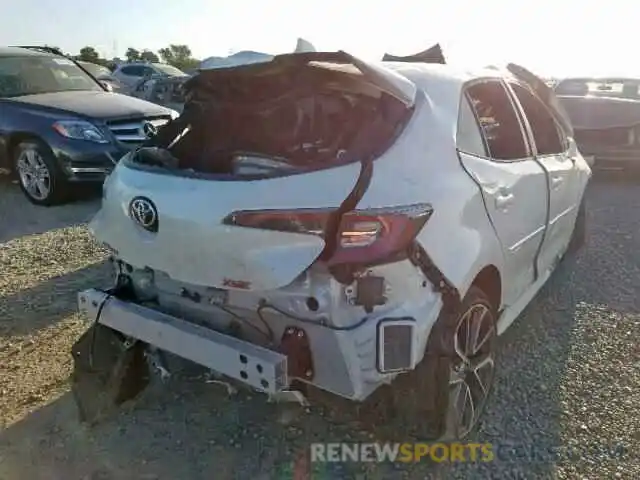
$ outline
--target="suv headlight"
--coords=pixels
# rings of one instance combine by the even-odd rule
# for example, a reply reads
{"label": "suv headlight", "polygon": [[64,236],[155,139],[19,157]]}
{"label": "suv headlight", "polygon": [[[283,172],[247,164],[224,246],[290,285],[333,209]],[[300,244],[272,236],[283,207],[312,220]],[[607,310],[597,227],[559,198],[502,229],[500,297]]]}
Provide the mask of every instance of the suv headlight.
{"label": "suv headlight", "polygon": [[101,131],[94,125],[86,121],[78,120],[66,120],[64,121],[59,121],[53,124],[53,128],[61,135],[67,138],[81,140],[89,141],[102,144],[109,143],[109,141]]}
{"label": "suv headlight", "polygon": [[171,110],[170,112],[171,120],[176,120],[180,115],[180,113],[179,112],[175,110]]}

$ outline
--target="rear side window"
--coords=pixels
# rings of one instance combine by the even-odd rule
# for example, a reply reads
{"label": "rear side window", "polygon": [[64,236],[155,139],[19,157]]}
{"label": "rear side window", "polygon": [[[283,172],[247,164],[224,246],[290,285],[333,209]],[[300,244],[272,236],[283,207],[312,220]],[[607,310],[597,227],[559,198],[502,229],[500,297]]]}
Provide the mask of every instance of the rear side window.
{"label": "rear side window", "polygon": [[458,121],[456,142],[458,150],[468,154],[484,157],[488,157],[480,127],[478,124],[474,113],[467,97],[464,95],[461,101]]}
{"label": "rear side window", "polygon": [[506,90],[499,81],[487,81],[470,86],[466,91],[480,125],[488,150],[489,157],[499,160],[514,160],[528,157],[529,153],[519,120]]}
{"label": "rear side window", "polygon": [[528,89],[518,84],[510,84],[529,122],[536,147],[539,155],[552,155],[562,153],[565,149],[565,141],[555,120],[553,115],[540,99],[539,99]]}

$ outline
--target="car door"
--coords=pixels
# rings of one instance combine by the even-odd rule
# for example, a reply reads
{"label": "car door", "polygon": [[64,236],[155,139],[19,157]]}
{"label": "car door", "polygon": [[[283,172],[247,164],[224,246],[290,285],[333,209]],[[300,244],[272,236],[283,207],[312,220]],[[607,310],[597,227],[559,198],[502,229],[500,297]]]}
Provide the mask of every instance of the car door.
{"label": "car door", "polygon": [[143,76],[144,67],[139,65],[130,65],[124,66],[120,69],[119,77],[123,84],[130,88],[137,84]]}
{"label": "car door", "polygon": [[526,85],[511,80],[507,84],[514,95],[524,117],[523,121],[530,135],[536,158],[546,170],[548,175],[550,197],[549,218],[547,229],[537,265],[541,271],[553,268],[560,259],[566,248],[573,229],[578,203],[576,182],[579,178],[575,160],[569,156],[569,144],[553,114],[545,105]]}
{"label": "car door", "polygon": [[533,157],[524,128],[507,89],[500,80],[492,79],[472,83],[466,87],[461,106],[457,138],[459,154],[464,167],[481,189],[487,212],[503,248],[505,270],[503,274],[504,298],[507,305],[515,303],[536,279],[535,261],[545,230],[548,204],[545,171]]}

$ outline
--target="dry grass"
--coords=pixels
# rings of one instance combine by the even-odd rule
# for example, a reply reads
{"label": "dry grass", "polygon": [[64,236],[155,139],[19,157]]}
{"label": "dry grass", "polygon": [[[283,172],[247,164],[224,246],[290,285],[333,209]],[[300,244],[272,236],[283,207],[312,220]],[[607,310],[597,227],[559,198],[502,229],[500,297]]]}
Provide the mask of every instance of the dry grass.
{"label": "dry grass", "polygon": [[[0,244],[0,363],[0,424],[7,426],[23,417],[26,413],[51,400],[65,391],[70,364],[69,347],[85,326],[75,313],[75,293],[87,285],[102,284],[107,271],[103,265],[104,253],[92,242],[84,225],[70,226],[66,224],[86,221],[88,215],[96,206],[96,201],[51,209],[37,208],[27,204],[12,185],[8,185],[3,181],[0,186],[3,190],[0,205],[2,231],[0,235],[10,240]],[[56,221],[62,208],[66,209],[62,220]]]}

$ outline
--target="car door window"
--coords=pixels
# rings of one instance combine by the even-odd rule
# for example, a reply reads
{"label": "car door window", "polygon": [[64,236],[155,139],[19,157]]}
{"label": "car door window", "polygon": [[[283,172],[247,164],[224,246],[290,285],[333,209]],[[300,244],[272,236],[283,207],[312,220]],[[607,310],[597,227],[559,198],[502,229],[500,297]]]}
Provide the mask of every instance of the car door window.
{"label": "car door window", "polygon": [[154,74],[155,72],[155,70],[154,69],[150,67],[144,66],[145,67],[141,67],[141,76],[149,76]]}
{"label": "car door window", "polygon": [[516,83],[509,83],[515,94],[522,109],[528,120],[533,138],[533,140],[537,148],[537,153],[542,156],[560,154],[566,150],[567,143],[561,130],[553,115],[540,99],[537,98],[528,88]]}
{"label": "car door window", "polygon": [[142,71],[143,67],[137,66],[126,66],[121,69],[121,73],[128,76],[134,76],[138,77],[143,75]]}
{"label": "car door window", "polygon": [[467,88],[467,94],[479,123],[488,149],[488,153],[491,158],[498,160],[514,160],[529,157],[529,151],[518,116],[505,87],[498,81],[491,80],[474,84]]}
{"label": "car door window", "polygon": [[458,121],[456,143],[459,151],[469,154],[483,157],[487,157],[487,153],[480,127],[467,97],[464,95],[461,101]]}

